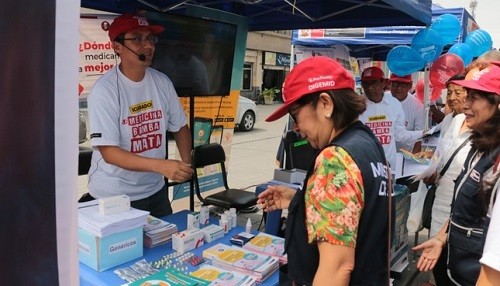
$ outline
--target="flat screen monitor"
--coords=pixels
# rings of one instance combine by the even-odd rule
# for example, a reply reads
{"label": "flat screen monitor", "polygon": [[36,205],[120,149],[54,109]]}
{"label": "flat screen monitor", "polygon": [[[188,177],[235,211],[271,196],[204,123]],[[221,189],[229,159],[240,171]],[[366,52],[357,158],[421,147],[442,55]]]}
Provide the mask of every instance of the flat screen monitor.
{"label": "flat screen monitor", "polygon": [[237,29],[236,25],[219,21],[155,12],[148,12],[144,15],[151,23],[163,26],[166,30],[159,35],[152,67],[166,74],[172,81],[179,96],[192,96],[229,95],[230,90]]}

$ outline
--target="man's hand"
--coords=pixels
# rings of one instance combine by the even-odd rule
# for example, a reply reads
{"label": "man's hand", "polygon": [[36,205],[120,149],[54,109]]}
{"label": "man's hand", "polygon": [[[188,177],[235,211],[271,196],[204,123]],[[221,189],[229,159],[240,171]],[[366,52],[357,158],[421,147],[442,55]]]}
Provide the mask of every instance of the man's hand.
{"label": "man's hand", "polygon": [[277,209],[284,209],[288,208],[291,200],[296,192],[295,190],[284,186],[276,185],[272,185],[274,186],[269,186],[266,190],[258,195],[257,205],[258,204],[262,205],[263,210],[267,212],[273,211]]}
{"label": "man's hand", "polygon": [[188,180],[192,177],[193,171],[190,164],[188,164],[179,160],[164,160],[160,165],[159,172],[165,176],[165,177],[174,182],[183,182]]}

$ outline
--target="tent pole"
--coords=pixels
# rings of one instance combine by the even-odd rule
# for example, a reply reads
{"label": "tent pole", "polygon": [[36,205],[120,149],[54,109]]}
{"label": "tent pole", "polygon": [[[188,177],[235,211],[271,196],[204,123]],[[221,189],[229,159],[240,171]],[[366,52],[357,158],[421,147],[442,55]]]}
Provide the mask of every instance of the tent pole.
{"label": "tent pole", "polygon": [[430,89],[429,70],[429,64],[425,64],[424,75],[424,119],[425,117],[424,126],[424,130],[428,130],[430,127],[429,113],[430,109],[430,97],[429,93]]}

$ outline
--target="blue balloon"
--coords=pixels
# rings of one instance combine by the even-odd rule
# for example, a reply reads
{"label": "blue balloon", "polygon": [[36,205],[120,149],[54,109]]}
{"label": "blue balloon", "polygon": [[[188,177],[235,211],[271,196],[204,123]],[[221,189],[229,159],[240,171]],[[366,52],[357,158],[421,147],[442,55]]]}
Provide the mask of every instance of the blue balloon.
{"label": "blue balloon", "polygon": [[420,70],[425,66],[425,62],[422,58],[418,52],[407,46],[400,45],[393,48],[388,53],[386,61],[388,66],[392,73],[400,76],[404,76]]}
{"label": "blue balloon", "polygon": [[412,39],[411,47],[420,54],[420,55],[425,62],[428,63],[432,62],[440,56],[443,50],[444,45],[439,38],[438,34],[432,29],[428,28],[421,30],[414,35]]}
{"label": "blue balloon", "polygon": [[469,65],[472,61],[473,57],[473,51],[471,47],[468,44],[464,43],[456,43],[448,50],[448,54],[449,53],[455,54],[461,58],[465,66]]}
{"label": "blue balloon", "polygon": [[455,41],[460,33],[461,27],[459,19],[455,16],[451,14],[444,14],[434,19],[430,27],[430,29],[434,30],[438,35],[443,45],[451,44]]}
{"label": "blue balloon", "polygon": [[490,50],[491,50],[493,42],[491,37],[489,33],[483,30],[479,29],[475,30],[468,34],[465,40],[465,43],[469,45],[471,48],[473,52],[473,57],[477,57]]}

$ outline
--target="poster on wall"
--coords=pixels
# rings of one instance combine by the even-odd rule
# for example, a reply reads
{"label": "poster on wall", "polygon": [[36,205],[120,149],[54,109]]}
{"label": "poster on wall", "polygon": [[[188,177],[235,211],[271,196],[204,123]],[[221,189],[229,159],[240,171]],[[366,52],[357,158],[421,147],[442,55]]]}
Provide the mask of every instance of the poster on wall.
{"label": "poster on wall", "polygon": [[296,45],[295,48],[295,55],[297,64],[303,60],[310,57],[319,56],[324,56],[329,57],[336,60],[344,66],[348,71],[354,72],[357,68],[351,66],[351,62],[356,62],[351,60],[349,50],[345,45],[337,45],[330,47],[325,48],[321,47],[309,47]]}
{"label": "poster on wall", "polygon": [[86,98],[96,80],[102,75],[119,63],[119,56],[114,51],[112,47],[112,43],[109,39],[108,32],[109,27],[116,15],[82,15],[80,19],[80,33],[79,54],[80,58],[79,73],[79,97],[83,99]]}

